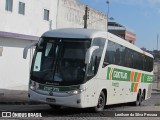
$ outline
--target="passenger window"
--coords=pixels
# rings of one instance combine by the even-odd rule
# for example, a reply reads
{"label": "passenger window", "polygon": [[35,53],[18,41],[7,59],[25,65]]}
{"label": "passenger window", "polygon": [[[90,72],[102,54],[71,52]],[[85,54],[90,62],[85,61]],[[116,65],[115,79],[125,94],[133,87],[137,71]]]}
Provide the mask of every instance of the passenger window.
{"label": "passenger window", "polygon": [[114,42],[108,41],[107,50],[106,51],[105,58],[103,63],[103,67],[107,66],[109,64],[115,64],[115,58],[116,60],[115,56],[116,52],[115,46],[116,47]]}
{"label": "passenger window", "polygon": [[147,56],[144,55],[140,53],[129,48],[123,46],[117,43],[110,41],[108,41],[108,43],[106,51],[104,60],[102,68],[103,68],[110,64],[113,64],[126,67],[132,68],[140,70],[142,70],[150,72],[153,70],[153,59],[151,57]]}

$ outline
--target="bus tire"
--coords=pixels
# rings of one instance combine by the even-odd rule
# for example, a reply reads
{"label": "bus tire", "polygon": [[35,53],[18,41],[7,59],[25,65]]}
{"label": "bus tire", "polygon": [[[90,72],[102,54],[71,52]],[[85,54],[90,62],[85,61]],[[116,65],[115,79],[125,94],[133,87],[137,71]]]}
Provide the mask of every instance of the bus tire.
{"label": "bus tire", "polygon": [[133,104],[135,105],[133,106],[141,106],[142,100],[142,96],[140,92],[140,90],[137,95],[137,99],[136,100]]}
{"label": "bus tire", "polygon": [[61,106],[57,105],[54,105],[50,104],[50,106],[53,110],[57,110],[61,109]]}
{"label": "bus tire", "polygon": [[99,96],[97,106],[94,107],[94,111],[96,112],[100,112],[104,110],[105,104],[106,99],[105,101],[106,98],[105,95],[103,91],[102,90]]}
{"label": "bus tire", "polygon": [[145,99],[145,90],[143,90],[142,95],[142,101],[146,100]]}
{"label": "bus tire", "polygon": [[141,98],[140,105],[139,105],[140,107],[145,99],[145,91],[143,91],[141,95],[141,96],[140,100]]}

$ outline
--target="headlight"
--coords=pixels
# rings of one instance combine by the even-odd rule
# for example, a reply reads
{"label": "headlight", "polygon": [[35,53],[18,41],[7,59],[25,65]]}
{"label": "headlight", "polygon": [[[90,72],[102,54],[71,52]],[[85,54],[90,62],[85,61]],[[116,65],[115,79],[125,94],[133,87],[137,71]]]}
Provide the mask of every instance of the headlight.
{"label": "headlight", "polygon": [[39,84],[33,81],[31,81],[29,89],[30,88],[32,90],[34,90],[38,89],[39,85]]}
{"label": "headlight", "polygon": [[75,95],[82,93],[84,90],[85,92],[87,88],[85,87],[86,88],[74,90],[67,92],[68,94]]}

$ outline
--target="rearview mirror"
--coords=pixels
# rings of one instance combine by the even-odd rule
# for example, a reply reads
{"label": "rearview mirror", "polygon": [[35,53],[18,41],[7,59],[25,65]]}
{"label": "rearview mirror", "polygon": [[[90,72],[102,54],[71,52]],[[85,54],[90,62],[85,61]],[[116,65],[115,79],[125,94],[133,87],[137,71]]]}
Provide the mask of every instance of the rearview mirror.
{"label": "rearview mirror", "polygon": [[34,44],[30,44],[25,47],[23,51],[23,58],[26,59],[27,57],[28,49],[32,47],[37,45],[37,43],[32,43]]}
{"label": "rearview mirror", "polygon": [[91,57],[93,53],[96,49],[99,49],[99,46],[93,46],[89,48],[86,53],[85,60],[85,64],[89,64],[91,59]]}

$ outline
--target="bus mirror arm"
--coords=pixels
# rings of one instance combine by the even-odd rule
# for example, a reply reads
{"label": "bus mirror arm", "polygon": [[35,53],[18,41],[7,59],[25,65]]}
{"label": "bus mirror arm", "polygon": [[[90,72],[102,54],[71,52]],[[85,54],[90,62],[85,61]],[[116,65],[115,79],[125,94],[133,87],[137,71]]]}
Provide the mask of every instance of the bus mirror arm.
{"label": "bus mirror arm", "polygon": [[34,44],[30,44],[25,47],[23,51],[23,58],[26,59],[27,57],[28,49],[32,47],[37,45],[37,43],[32,43]]}
{"label": "bus mirror arm", "polygon": [[96,49],[99,49],[99,46],[93,46],[89,48],[86,53],[85,60],[85,64],[89,64],[91,60],[91,57],[93,53]]}

